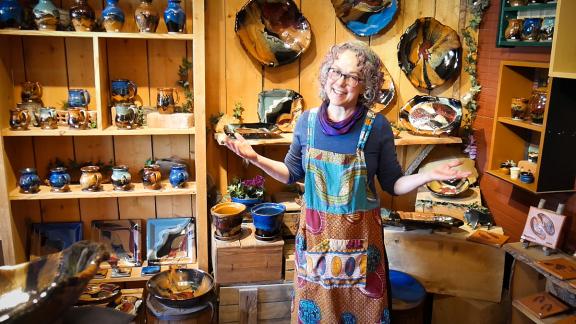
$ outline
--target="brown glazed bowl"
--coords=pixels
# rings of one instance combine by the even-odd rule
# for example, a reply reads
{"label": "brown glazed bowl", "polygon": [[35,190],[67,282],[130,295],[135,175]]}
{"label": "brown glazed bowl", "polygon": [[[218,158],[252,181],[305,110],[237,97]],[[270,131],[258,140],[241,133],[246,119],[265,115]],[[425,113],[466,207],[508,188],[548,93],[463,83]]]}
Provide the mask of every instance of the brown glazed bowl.
{"label": "brown glazed bowl", "polygon": [[147,284],[147,288],[150,295],[163,304],[170,307],[183,308],[189,307],[202,302],[209,298],[213,292],[214,288],[214,280],[211,275],[201,270],[195,269],[178,269],[172,268],[172,269],[160,272],[148,280]]}
{"label": "brown glazed bowl", "polygon": [[0,321],[12,323],[51,323],[60,318],[67,309],[75,304],[89,282],[98,270],[99,264],[108,259],[109,255],[102,244],[86,241],[81,241],[60,252],[41,257],[32,261],[12,266],[6,266],[0,267]]}
{"label": "brown glazed bowl", "polygon": [[220,240],[231,240],[236,238],[241,232],[241,227],[243,214],[247,207],[243,204],[234,202],[224,202],[216,205],[211,208],[212,222],[215,228],[215,237]]}

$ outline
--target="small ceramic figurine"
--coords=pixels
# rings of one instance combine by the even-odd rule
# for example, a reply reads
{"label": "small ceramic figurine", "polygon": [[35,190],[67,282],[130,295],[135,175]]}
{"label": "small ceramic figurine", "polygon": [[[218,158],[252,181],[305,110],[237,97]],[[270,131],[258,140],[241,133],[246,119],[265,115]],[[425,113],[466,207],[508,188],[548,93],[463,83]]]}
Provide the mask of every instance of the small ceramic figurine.
{"label": "small ceramic figurine", "polygon": [[70,8],[70,17],[75,30],[79,32],[89,32],[94,30],[95,22],[95,13],[93,9],[88,4],[86,0],[76,0],[76,4]]}
{"label": "small ceramic figurine", "polygon": [[183,33],[184,31],[186,16],[185,12],[180,5],[181,0],[168,0],[168,6],[164,12],[164,19],[169,33]]}
{"label": "small ceramic figurine", "polygon": [[120,32],[125,21],[125,16],[123,11],[117,6],[119,0],[106,0],[106,6],[102,12],[101,21],[103,26],[107,32]]}

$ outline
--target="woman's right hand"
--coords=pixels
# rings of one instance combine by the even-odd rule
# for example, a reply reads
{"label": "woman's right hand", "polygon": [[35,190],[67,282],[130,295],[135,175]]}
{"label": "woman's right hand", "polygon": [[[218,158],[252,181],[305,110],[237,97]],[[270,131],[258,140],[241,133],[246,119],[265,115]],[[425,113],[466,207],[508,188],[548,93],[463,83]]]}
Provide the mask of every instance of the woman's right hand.
{"label": "woman's right hand", "polygon": [[235,139],[228,137],[225,138],[224,143],[229,149],[242,158],[247,160],[251,162],[255,162],[259,156],[252,147],[239,133],[235,133]]}

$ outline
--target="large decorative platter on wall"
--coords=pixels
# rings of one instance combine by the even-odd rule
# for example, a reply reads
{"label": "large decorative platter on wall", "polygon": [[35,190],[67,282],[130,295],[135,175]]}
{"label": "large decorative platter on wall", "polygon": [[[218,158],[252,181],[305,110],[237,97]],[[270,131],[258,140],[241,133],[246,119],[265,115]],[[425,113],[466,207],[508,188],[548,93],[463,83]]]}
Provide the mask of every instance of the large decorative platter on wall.
{"label": "large decorative platter on wall", "polygon": [[239,38],[243,47],[247,52],[261,63],[267,66],[274,67],[290,63],[296,60],[308,47],[311,41],[311,31],[309,23],[292,0],[251,0],[236,14],[235,31]]}
{"label": "large decorative platter on wall", "polygon": [[459,73],[461,62],[461,54],[462,48],[458,34],[451,28],[442,24],[432,17],[418,18],[404,33],[401,37],[398,46],[398,57],[399,65],[413,85],[418,88],[431,90],[440,86],[454,77]]}
{"label": "large decorative platter on wall", "polygon": [[347,28],[356,35],[365,37],[372,36],[380,32],[392,22],[398,10],[398,0],[332,0],[332,4],[335,10],[336,15]]}
{"label": "large decorative platter on wall", "polygon": [[460,101],[455,99],[430,96],[423,96],[417,95],[405,104],[400,111],[400,121],[402,126],[408,129],[412,133],[417,135],[434,136],[446,135],[450,134],[458,129],[462,118],[462,109]]}
{"label": "large decorative platter on wall", "polygon": [[391,76],[386,67],[383,64],[381,71],[383,74],[384,81],[382,87],[378,96],[376,100],[376,104],[371,108],[374,112],[379,112],[385,109],[393,102],[396,97],[395,85]]}

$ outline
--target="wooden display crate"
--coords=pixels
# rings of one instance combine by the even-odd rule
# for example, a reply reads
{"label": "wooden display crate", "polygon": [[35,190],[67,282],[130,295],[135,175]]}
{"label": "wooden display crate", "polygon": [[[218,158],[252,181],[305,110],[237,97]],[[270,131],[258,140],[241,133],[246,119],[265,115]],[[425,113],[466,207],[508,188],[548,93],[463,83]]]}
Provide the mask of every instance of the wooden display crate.
{"label": "wooden display crate", "polygon": [[291,283],[283,283],[279,284],[246,286],[221,287],[219,290],[220,301],[219,306],[219,323],[272,323],[277,324],[290,323],[291,296],[293,287]]}
{"label": "wooden display crate", "polygon": [[253,224],[243,224],[242,235],[239,240],[229,241],[220,241],[212,237],[212,257],[215,281],[221,285],[230,284],[278,281],[282,279],[282,274],[283,252],[284,240],[280,239],[271,242],[259,241],[254,236],[255,230]]}
{"label": "wooden display crate", "polygon": [[[479,187],[471,188],[461,197],[444,198],[433,195],[426,187],[422,186],[417,191],[415,211],[420,212],[430,212],[443,215],[451,216],[464,221],[464,215],[469,205],[475,203],[481,206],[481,196]],[[442,203],[448,203],[451,205],[442,205]]]}
{"label": "wooden display crate", "polygon": [[283,250],[284,266],[284,281],[293,281],[294,277],[295,265],[295,247],[294,240],[292,239],[290,240],[286,240]]}
{"label": "wooden display crate", "polygon": [[299,211],[297,212],[287,212],[285,213],[283,218],[282,235],[284,237],[294,237],[296,234],[298,228],[299,216],[300,218],[300,213]]}

